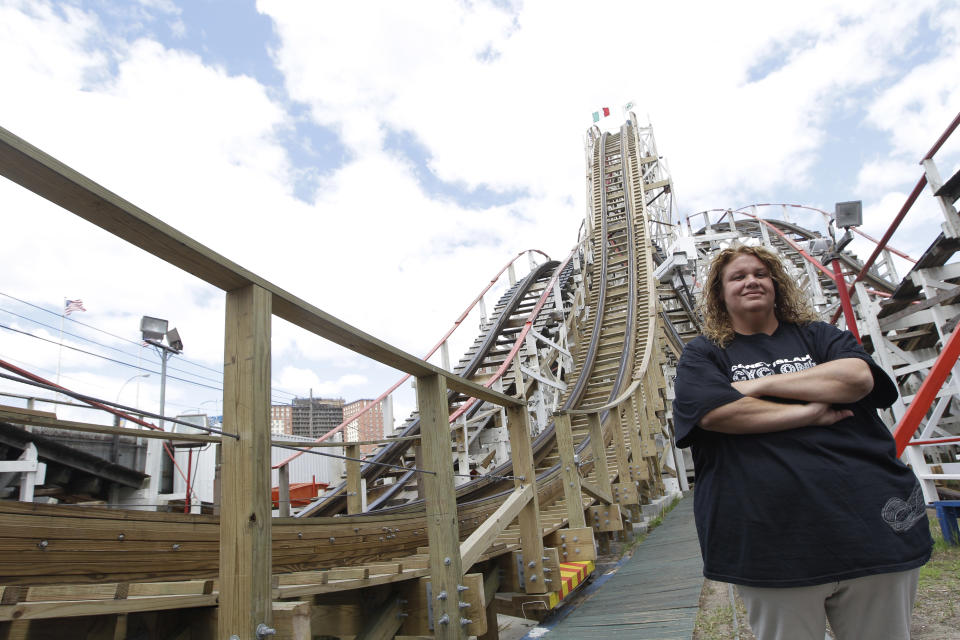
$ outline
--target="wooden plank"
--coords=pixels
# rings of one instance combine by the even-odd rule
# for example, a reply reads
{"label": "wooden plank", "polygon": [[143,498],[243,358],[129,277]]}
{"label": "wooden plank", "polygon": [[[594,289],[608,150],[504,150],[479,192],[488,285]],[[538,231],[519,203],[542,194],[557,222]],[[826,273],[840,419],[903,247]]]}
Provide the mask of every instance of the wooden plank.
{"label": "wooden plank", "polygon": [[[421,578],[418,584],[407,585],[404,596],[408,603],[404,610],[410,614],[404,620],[400,630],[401,634],[423,635],[433,633],[437,636],[442,633],[450,633],[443,628],[455,627],[466,638],[470,636],[483,635],[487,630],[486,624],[483,573],[465,574],[462,578],[463,585],[466,589],[452,593],[447,591],[445,599],[438,598],[443,592],[434,587],[431,579],[427,577]],[[443,613],[439,613],[439,605],[452,600],[458,616],[445,625],[438,622]],[[433,626],[431,631],[428,613],[428,584],[430,596],[432,600]]]}
{"label": "wooden plank", "polygon": [[590,448],[593,455],[594,470],[597,486],[606,496],[612,494],[604,439],[599,414],[592,413],[587,416],[590,439]]}
{"label": "wooden plank", "polygon": [[[513,467],[515,488],[520,489],[529,485],[533,490],[533,495],[520,511],[518,517],[521,546],[525,571],[525,588],[528,593],[543,593],[549,590],[543,580],[543,543],[539,509],[539,502],[536,490],[536,474],[530,437],[529,416],[526,407],[508,407],[506,411]],[[519,370],[515,380],[520,384]]]}
{"label": "wooden plank", "polygon": [[625,441],[624,434],[624,421],[622,415],[622,407],[616,407],[610,413],[608,418],[611,422],[611,427],[613,431],[613,444],[617,468],[617,477],[621,482],[630,478],[630,474],[628,452]]}
{"label": "wooden plank", "polygon": [[362,513],[361,478],[360,445],[356,443],[349,443],[345,445],[346,457],[355,459],[345,461],[346,470],[347,502],[347,507],[348,515]]}
{"label": "wooden plank", "polygon": [[544,574],[546,583],[550,591],[560,591],[561,587],[560,557],[558,548],[553,547],[544,547]]}
{"label": "wooden plank", "polygon": [[585,479],[581,479],[581,487],[584,492],[596,499],[607,505],[611,504],[615,502],[613,498],[612,493],[608,493],[604,491],[597,485]]}
{"label": "wooden plank", "polygon": [[593,530],[589,527],[561,529],[546,536],[545,543],[558,549],[562,562],[569,562],[591,560],[596,560],[596,554]]}
{"label": "wooden plank", "polygon": [[436,624],[434,631],[436,638],[446,640],[459,640],[465,637],[459,621],[456,594],[463,574],[460,554],[458,520],[451,452],[451,442],[448,421],[449,412],[444,378],[439,375],[428,375],[417,378],[417,393],[424,464],[429,472],[423,476],[427,514],[427,528],[430,547],[430,565],[433,594],[444,592],[450,597],[434,601],[433,610],[436,621],[446,616],[447,624]]}
{"label": "wooden plank", "polygon": [[373,563],[365,565],[368,570],[370,575],[394,574],[403,572],[403,562],[390,562],[388,563]]}
{"label": "wooden plank", "polygon": [[639,494],[636,485],[632,482],[622,482],[613,484],[614,500],[623,507],[639,504]]}
{"label": "wooden plank", "polygon": [[618,504],[603,505],[593,506],[588,509],[588,523],[592,526],[594,531],[599,532],[619,531],[623,529],[623,525],[620,507]]}
{"label": "wooden plank", "polygon": [[335,593],[367,588],[381,585],[409,581],[423,577],[429,574],[429,568],[421,569],[405,569],[402,573],[377,575],[362,579],[356,579],[329,581],[324,584],[280,585],[274,591],[275,598],[298,598],[311,595]]}
{"label": "wooden plank", "polygon": [[278,514],[280,518],[290,517],[291,513],[290,482],[290,465],[286,464],[278,468]]}
{"label": "wooden plank", "polygon": [[[642,460],[642,453],[643,449],[640,437],[637,416],[637,395],[634,394],[625,408],[628,443],[631,453],[631,462],[629,466],[630,475],[630,479],[636,487],[640,481],[645,481],[649,479],[649,475],[647,471],[647,465]],[[621,481],[626,480],[622,478]]]}
{"label": "wooden plank", "polygon": [[312,441],[304,442],[293,440],[271,440],[272,446],[294,446],[300,448],[324,448],[345,447],[353,444],[358,445],[369,445],[390,444],[394,442],[420,440],[420,435],[404,436],[374,440],[342,442],[323,441],[319,442]]}
{"label": "wooden plank", "polygon": [[393,596],[380,606],[368,617],[366,622],[357,634],[355,640],[391,640],[400,628],[404,618],[401,614],[405,613],[405,606],[400,603],[402,599],[398,596]]}
{"label": "wooden plank", "polygon": [[460,544],[461,566],[468,570],[478,560],[480,556],[492,543],[496,538],[517,516],[522,509],[534,496],[533,485],[528,484],[514,491],[489,518],[468,537],[465,541]]}
{"label": "wooden plank", "polygon": [[225,439],[222,445],[222,493],[220,533],[220,559],[219,636],[226,638],[233,634],[244,638],[261,623],[271,625],[271,600],[272,549],[271,543],[270,412],[270,345],[271,299],[268,291],[253,284],[227,293],[224,372],[224,423],[232,425],[240,440]]}
{"label": "wooden plank", "polygon": [[326,584],[328,579],[328,570],[319,570],[317,571],[306,571],[280,574],[276,576],[279,586],[293,585],[316,584]]}
{"label": "wooden plank", "polygon": [[365,567],[339,567],[327,570],[327,582],[338,580],[366,580],[369,576],[369,569]]}
{"label": "wooden plank", "polygon": [[571,427],[571,420],[568,414],[555,414],[554,418],[556,445],[560,459],[562,481],[566,510],[566,516],[570,527],[585,527],[581,494],[581,479],[574,458],[574,445]]}
{"label": "wooden plank", "polygon": [[499,626],[496,608],[494,604],[495,595],[500,586],[500,572],[495,568],[487,573],[484,577],[484,594],[486,622],[487,629],[485,634],[478,636],[478,640],[499,640]]}
{"label": "wooden plank", "polygon": [[311,603],[302,601],[272,603],[273,621],[273,627],[276,631],[276,637],[286,640],[312,640],[313,636],[312,632]]}
{"label": "wooden plank", "polygon": [[73,431],[127,436],[134,438],[141,437],[171,441],[175,440],[180,441],[209,442],[217,443],[221,441],[221,437],[212,435],[174,433],[148,429],[134,429],[58,419],[40,415],[31,415],[15,408],[2,407],[0,411],[0,420],[12,423],[56,428]]}
{"label": "wooden plank", "polygon": [[15,605],[0,605],[0,622],[82,616],[119,614],[137,612],[168,610],[198,607],[217,606],[217,594],[200,595],[158,596],[114,600],[31,602],[19,603]]}
{"label": "wooden plank", "polygon": [[318,635],[337,637],[350,636],[355,636],[361,629],[364,616],[364,608],[362,604],[346,603],[339,603],[335,604],[315,604],[311,609],[311,628],[317,630]]}

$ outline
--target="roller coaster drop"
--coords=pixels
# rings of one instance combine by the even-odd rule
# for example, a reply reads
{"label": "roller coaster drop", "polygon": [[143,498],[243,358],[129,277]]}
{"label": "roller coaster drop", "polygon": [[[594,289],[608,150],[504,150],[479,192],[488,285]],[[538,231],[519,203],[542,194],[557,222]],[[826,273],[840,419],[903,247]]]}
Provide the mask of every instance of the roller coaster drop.
{"label": "roller coaster drop", "polygon": [[[857,309],[843,319],[860,325],[866,346],[900,384],[905,398],[885,417],[903,433],[937,439],[934,455],[907,447],[928,501],[937,499],[935,479],[956,476],[931,469],[956,449],[955,389],[948,385],[931,411],[911,419],[908,403],[926,393],[920,382],[949,369],[950,325],[960,268],[947,263],[960,244],[956,211],[957,175],[941,185],[932,157],[952,127],[928,155],[924,171],[946,216],[943,234],[900,282],[886,236],[866,266],[848,252],[833,253],[825,235],[789,221],[794,205],[754,205],[745,209],[706,211],[680,219],[675,212],[671,179],[660,160],[650,127],[640,127],[632,114],[616,133],[586,132],[588,214],[576,247],[561,261],[530,259],[531,269],[502,295],[465,357],[451,370],[431,365],[341,322],[203,247],[5,131],[0,129],[0,169],[6,177],[227,292],[224,413],[222,491],[220,517],[2,502],[0,630],[17,637],[42,637],[63,628],[107,628],[121,638],[129,625],[146,624],[176,637],[259,638],[275,628],[281,637],[432,635],[445,638],[496,637],[496,611],[517,611],[532,603],[549,610],[591,568],[598,544],[640,520],[645,506],[687,487],[687,468],[673,445],[670,406],[674,365],[684,343],[700,332],[694,301],[711,255],[731,242],[762,243],[776,248],[825,318],[837,312],[849,287]],[[418,411],[365,462],[348,460],[346,482],[292,517],[270,517],[269,432],[269,333],[272,314],[417,378]],[[92,430],[39,412],[2,406],[0,421]],[[773,206],[782,207],[782,220],[759,214]],[[356,459],[357,445],[346,445],[348,457]]]}

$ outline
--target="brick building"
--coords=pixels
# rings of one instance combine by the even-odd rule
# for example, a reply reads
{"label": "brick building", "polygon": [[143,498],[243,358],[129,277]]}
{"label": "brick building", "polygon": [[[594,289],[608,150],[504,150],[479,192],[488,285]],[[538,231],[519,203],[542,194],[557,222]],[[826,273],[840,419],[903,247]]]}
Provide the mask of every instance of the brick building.
{"label": "brick building", "polygon": [[271,408],[271,433],[277,435],[292,435],[293,431],[292,426],[292,405],[273,405]]}
{"label": "brick building", "polygon": [[[345,441],[355,441],[378,440],[383,439],[384,435],[382,403],[376,403],[369,411],[347,425],[345,437]],[[364,409],[375,401],[369,399],[360,399],[344,405],[343,410],[344,421],[356,416]],[[366,453],[375,449],[377,445],[361,445],[361,452]]]}

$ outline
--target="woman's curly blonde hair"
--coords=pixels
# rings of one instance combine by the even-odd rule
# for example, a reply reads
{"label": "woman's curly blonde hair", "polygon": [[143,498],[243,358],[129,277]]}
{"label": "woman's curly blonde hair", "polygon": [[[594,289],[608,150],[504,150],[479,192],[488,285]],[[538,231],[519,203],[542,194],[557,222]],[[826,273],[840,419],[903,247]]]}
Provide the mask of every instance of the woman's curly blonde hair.
{"label": "woman's curly blonde hair", "polygon": [[700,310],[704,319],[704,335],[721,348],[726,347],[734,337],[734,331],[724,300],[722,275],[726,266],[736,258],[743,255],[750,255],[758,259],[768,270],[774,285],[775,295],[774,309],[777,320],[800,324],[807,324],[820,319],[801,290],[786,272],[778,255],[765,247],[740,245],[720,251],[711,262],[700,303]]}

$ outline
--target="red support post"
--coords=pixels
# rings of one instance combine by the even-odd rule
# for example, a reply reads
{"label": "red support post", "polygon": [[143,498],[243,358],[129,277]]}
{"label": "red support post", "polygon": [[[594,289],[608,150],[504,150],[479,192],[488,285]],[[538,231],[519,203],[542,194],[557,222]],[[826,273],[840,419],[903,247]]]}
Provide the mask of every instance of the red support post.
{"label": "red support post", "polygon": [[848,330],[854,335],[858,343],[862,343],[851,302],[845,279],[838,259],[833,259],[832,266],[834,273],[834,278],[841,302],[841,306],[846,322]]}
{"label": "red support post", "polygon": [[928,411],[947,377],[960,356],[960,331],[955,329],[947,340],[945,345],[926,378],[923,382],[894,431],[898,457],[902,454],[910,439],[917,429],[921,421]]}

